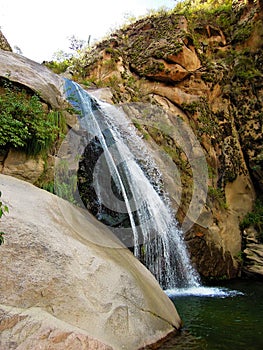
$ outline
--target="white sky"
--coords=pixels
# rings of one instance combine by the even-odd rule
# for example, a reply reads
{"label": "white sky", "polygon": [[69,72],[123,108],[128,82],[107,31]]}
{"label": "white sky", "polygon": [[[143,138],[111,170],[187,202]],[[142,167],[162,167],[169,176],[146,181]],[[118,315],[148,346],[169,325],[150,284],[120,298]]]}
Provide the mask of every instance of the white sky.
{"label": "white sky", "polygon": [[45,60],[50,60],[55,52],[59,50],[63,50],[69,53],[69,37],[73,36],[83,40],[88,40],[88,36],[91,35],[91,42],[99,39],[108,34],[112,28],[116,28],[125,21],[125,14],[128,13],[137,17],[141,15],[146,14],[148,9],[157,9],[164,6],[168,8],[173,8],[177,2],[173,0],[74,0],[69,1],[65,0],[46,0],[42,1],[32,0],[0,0],[0,27],[3,33],[12,47],[16,46],[20,48],[24,56],[40,63]]}

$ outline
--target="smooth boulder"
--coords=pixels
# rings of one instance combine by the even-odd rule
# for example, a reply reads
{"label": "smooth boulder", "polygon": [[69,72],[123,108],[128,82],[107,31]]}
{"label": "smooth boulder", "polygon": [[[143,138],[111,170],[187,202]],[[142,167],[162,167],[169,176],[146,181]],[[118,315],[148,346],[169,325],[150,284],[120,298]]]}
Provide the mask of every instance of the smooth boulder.
{"label": "smooth boulder", "polygon": [[174,306],[149,271],[125,248],[117,241],[109,230],[86,212],[53,195],[30,184],[5,175],[0,175],[0,189],[3,201],[9,208],[9,213],[0,219],[1,231],[5,232],[5,242],[0,248],[0,264],[1,268],[0,287],[0,350],[21,349],[115,349],[138,349],[156,342],[180,328],[181,321]]}
{"label": "smooth boulder", "polygon": [[0,49],[0,77],[3,77],[9,80],[20,84],[29,88],[36,93],[38,93],[40,97],[54,108],[60,108],[63,103],[63,89],[64,83],[63,78],[56,74],[55,74],[45,66],[16,53],[5,51]]}

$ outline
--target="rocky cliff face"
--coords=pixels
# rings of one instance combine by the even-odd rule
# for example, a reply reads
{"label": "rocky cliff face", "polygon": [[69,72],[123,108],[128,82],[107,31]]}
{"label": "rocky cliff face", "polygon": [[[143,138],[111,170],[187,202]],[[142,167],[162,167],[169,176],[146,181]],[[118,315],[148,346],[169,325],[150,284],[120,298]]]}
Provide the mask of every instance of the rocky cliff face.
{"label": "rocky cliff face", "polygon": [[[166,182],[179,221],[183,223],[187,217],[190,222],[192,214],[190,210],[196,184],[193,180],[193,168],[186,149],[186,139],[180,142],[174,129],[178,129],[178,118],[190,128],[206,159],[208,179],[207,197],[199,217],[186,232],[186,236],[193,260],[202,276],[206,277],[227,278],[236,276],[240,274],[242,233],[240,224],[245,215],[252,210],[254,201],[262,189],[262,106],[263,102],[262,67],[262,44],[263,40],[262,2],[227,1],[223,3],[214,2],[210,7],[204,3],[197,9],[190,7],[190,2],[178,5],[176,10],[169,13],[160,13],[138,21],[114,33],[106,40],[84,54],[78,68],[71,67],[72,76],[86,85],[106,86],[111,89],[113,102],[132,106],[131,118],[138,130],[154,149],[166,154],[179,171],[181,184],[180,203],[178,203],[178,183]],[[149,111],[149,105],[161,106],[167,113],[168,117],[153,115]],[[160,165],[164,174],[171,180],[173,176],[169,162],[161,161]],[[143,103],[145,108],[138,108],[138,102]]]}
{"label": "rocky cliff face", "polygon": [[[260,197],[262,190],[262,46],[263,39],[262,2],[236,1],[213,2],[210,8],[204,1],[195,9],[188,0],[169,13],[163,12],[138,21],[112,34],[109,38],[83,54],[79,61],[75,59],[68,73],[77,81],[93,88],[104,87],[101,98],[123,106],[141,135],[150,145],[163,175],[165,188],[169,193],[177,218],[183,225],[193,261],[202,276],[206,278],[230,278],[239,275],[243,262],[255,266],[254,271],[263,271],[260,266],[261,256],[262,224],[257,224],[254,241],[261,253],[253,253],[255,249],[249,250],[248,228],[243,223],[246,214],[252,211],[256,197]],[[64,108],[61,104],[60,78],[52,74],[43,66],[14,54],[1,51],[0,75],[39,93],[48,108]],[[1,172],[19,177],[35,183],[52,180],[52,168],[55,152],[50,155],[47,162],[40,158],[29,158],[19,151],[11,149],[0,154]],[[205,157],[206,162],[202,169],[197,157]],[[67,124],[73,125],[72,115],[67,114]],[[253,218],[246,221],[248,226],[255,223]]]}

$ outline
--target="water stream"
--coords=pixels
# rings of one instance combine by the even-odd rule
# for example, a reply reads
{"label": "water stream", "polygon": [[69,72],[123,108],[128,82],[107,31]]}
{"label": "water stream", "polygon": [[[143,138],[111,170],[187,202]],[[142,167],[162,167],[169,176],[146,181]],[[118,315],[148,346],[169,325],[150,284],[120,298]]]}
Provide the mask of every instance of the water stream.
{"label": "water stream", "polygon": [[135,256],[142,261],[153,274],[164,289],[200,287],[198,275],[191,265],[182,232],[175,219],[167,198],[161,190],[161,176],[154,162],[146,151],[146,147],[133,126],[124,113],[111,106],[96,99],[89,94],[77,84],[65,79],[65,89],[67,98],[79,113],[80,132],[84,135],[83,147],[84,151],[92,144],[92,150],[98,149],[98,156],[92,167],[92,185],[96,194],[97,210],[96,214],[97,218],[103,220],[110,213],[113,218],[120,220],[125,214],[128,218],[129,224],[112,225],[112,229],[116,234],[128,247],[132,249]]}

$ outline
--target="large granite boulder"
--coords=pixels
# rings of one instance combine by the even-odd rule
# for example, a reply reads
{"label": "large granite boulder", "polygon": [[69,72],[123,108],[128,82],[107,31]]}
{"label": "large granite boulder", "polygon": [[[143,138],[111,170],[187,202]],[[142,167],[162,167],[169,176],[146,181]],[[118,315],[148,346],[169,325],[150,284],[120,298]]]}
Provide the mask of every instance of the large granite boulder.
{"label": "large granite boulder", "polygon": [[63,101],[63,89],[64,83],[63,78],[57,75],[50,71],[47,67],[18,54],[2,50],[0,50],[0,76],[9,79],[10,81],[18,83],[26,87],[39,94],[42,99],[49,104],[54,108],[61,108]]}
{"label": "large granite boulder", "polygon": [[137,349],[156,342],[163,338],[180,327],[180,319],[173,304],[165,294],[149,271],[125,248],[117,240],[110,231],[86,212],[53,195],[30,184],[5,175],[0,175],[0,187],[3,201],[9,208],[9,213],[1,218],[1,231],[5,231],[5,242],[0,248],[0,264],[1,268],[0,287],[0,350],[21,349],[116,349]]}

